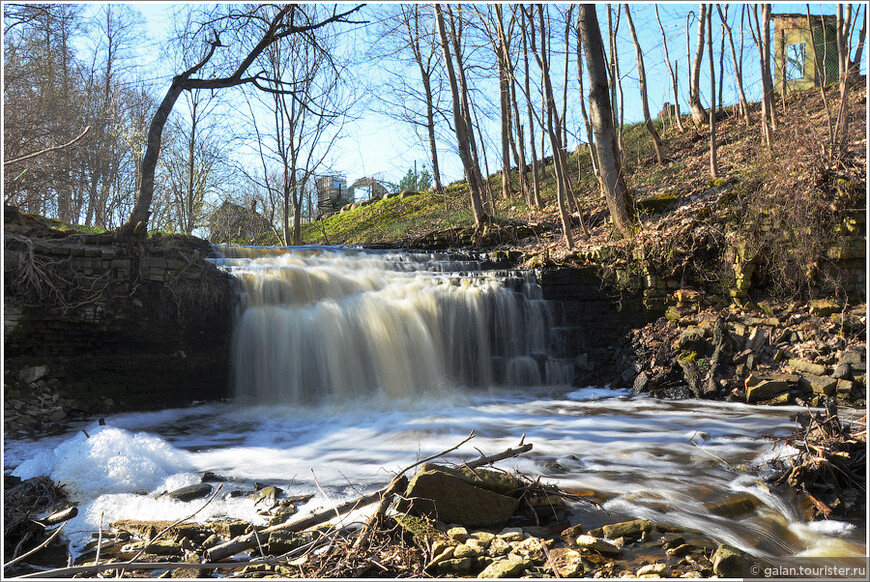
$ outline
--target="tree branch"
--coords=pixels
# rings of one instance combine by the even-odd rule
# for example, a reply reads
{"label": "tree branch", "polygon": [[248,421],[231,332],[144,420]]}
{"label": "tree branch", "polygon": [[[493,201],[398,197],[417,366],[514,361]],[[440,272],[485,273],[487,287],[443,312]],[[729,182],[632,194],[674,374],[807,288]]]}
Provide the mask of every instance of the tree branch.
{"label": "tree branch", "polygon": [[89,131],[91,127],[87,126],[82,133],[67,143],[59,146],[50,147],[30,154],[4,161],[4,167],[30,159],[47,154],[48,153],[66,148],[74,144],[83,138]]}

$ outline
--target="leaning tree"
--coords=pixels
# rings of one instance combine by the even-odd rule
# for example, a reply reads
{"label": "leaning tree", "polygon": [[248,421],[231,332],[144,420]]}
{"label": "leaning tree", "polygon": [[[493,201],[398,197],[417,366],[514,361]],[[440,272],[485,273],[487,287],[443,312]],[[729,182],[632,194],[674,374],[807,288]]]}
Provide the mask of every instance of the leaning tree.
{"label": "leaning tree", "polygon": [[[309,35],[315,30],[338,22],[349,22],[350,15],[361,9],[362,5],[353,6],[335,5],[327,15],[314,10],[315,6],[296,4],[272,5],[226,5],[226,12],[202,23],[203,29],[210,29],[211,38],[203,58],[192,67],[174,77],[150,124],[145,151],[141,164],[141,179],[137,200],[129,219],[118,231],[121,236],[146,234],[154,188],[154,177],[159,155],[164,126],[178,98],[183,92],[198,89],[221,89],[251,84],[262,91],[283,93],[293,96],[298,88],[271,77],[263,69],[257,70],[257,64],[267,48],[292,35],[300,35],[315,42]],[[219,49],[229,47],[221,42],[220,33],[234,36],[241,47],[236,56],[228,55],[205,76],[204,70]]]}

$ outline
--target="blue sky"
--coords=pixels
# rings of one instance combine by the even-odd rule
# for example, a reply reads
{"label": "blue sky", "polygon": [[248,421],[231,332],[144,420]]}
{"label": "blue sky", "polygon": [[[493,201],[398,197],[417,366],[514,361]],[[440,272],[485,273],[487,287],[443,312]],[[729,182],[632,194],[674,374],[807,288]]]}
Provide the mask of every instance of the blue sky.
{"label": "blue sky", "polygon": [[[428,163],[428,153],[424,143],[415,143],[409,127],[381,113],[371,111],[347,127],[332,156],[331,164],[334,170],[344,174],[350,184],[355,178],[374,175],[392,181],[398,181],[417,160],[418,167]],[[670,80],[664,63],[661,36],[651,4],[632,4],[632,13],[645,53],[645,64],[649,81],[650,108],[654,114],[661,109],[664,101],[672,101]],[[174,71],[169,70],[159,48],[167,42],[171,9],[179,3],[155,2],[138,2],[132,5],[146,18],[149,39],[154,43],[143,59],[147,71],[142,77],[153,79],[164,79],[164,83],[156,82],[153,88],[155,96],[162,96]],[[687,111],[687,91],[684,86],[687,75],[685,27],[686,13],[697,10],[699,4],[669,2],[658,5],[668,38],[671,61],[678,60],[681,86],[681,106]],[[642,120],[641,106],[637,93],[635,56],[626,25],[622,24],[619,31],[619,51],[625,98],[625,123]],[[745,55],[748,98],[756,100],[760,92],[760,83],[750,80],[757,75],[758,63],[753,42],[747,31],[745,42]],[[462,178],[462,168],[449,143],[442,147],[440,163],[446,182]],[[730,55],[726,43],[725,104],[736,102]],[[366,47],[375,31],[374,23],[368,27],[357,27],[355,41],[357,48]],[[491,172],[497,167],[497,128],[493,126],[488,138],[490,142],[489,161]],[[806,7],[801,4],[774,4],[773,13],[805,13]],[[835,14],[835,4],[811,4],[812,13]],[[369,63],[363,74],[368,77],[380,76],[379,63]],[[709,81],[705,76],[701,82],[703,102],[708,105]],[[569,86],[570,110],[577,104],[577,88],[573,84]],[[602,27],[606,27],[605,6],[599,4],[599,20]],[[584,136],[578,135],[568,141],[572,149]],[[581,124],[579,116],[568,116],[573,125]],[[692,24],[691,37],[693,50],[696,24]],[[570,79],[577,80],[572,59]],[[730,14],[739,13],[739,5],[734,4]],[[561,81],[555,80],[557,93],[561,93]],[[708,70],[706,60],[701,70],[704,76]],[[557,53],[552,60],[559,62],[563,57]],[[409,68],[408,73],[412,77],[415,71]],[[718,41],[713,50],[718,51]]]}

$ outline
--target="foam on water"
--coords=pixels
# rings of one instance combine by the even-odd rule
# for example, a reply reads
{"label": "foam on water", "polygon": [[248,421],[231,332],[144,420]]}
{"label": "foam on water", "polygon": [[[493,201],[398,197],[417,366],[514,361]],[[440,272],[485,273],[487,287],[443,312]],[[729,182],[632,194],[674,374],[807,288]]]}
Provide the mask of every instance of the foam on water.
{"label": "foam on water", "polygon": [[[715,458],[753,470],[770,455],[771,444],[761,437],[789,434],[793,427],[787,411],[693,401],[671,402],[626,397],[621,391],[595,393],[580,391],[558,394],[548,387],[518,391],[497,391],[387,402],[362,400],[320,407],[212,405],[154,413],[108,417],[106,427],[88,427],[89,439],[79,430],[61,441],[7,442],[7,459],[26,459],[13,472],[23,477],[47,473],[70,489],[81,504],[79,517],[68,528],[81,545],[101,525],[119,519],[176,519],[191,514],[203,501],[183,503],[157,496],[164,491],[196,482],[205,470],[229,478],[223,490],[250,489],[254,481],[280,486],[290,494],[316,494],[308,509],[322,508],[385,485],[397,471],[419,459],[451,447],[474,430],[476,439],[446,459],[455,462],[478,456],[473,447],[491,453],[516,445],[522,434],[535,446],[530,454],[500,464],[572,490],[591,490],[606,501],[603,507],[614,514],[643,517],[705,532],[717,540],[768,556],[854,552],[862,548],[864,532],[848,524],[820,525],[803,523],[793,500],[771,491],[749,473],[736,472]],[[262,524],[251,500],[220,495],[196,519],[204,521],[217,516],[235,516]],[[737,517],[714,516],[707,507],[745,492],[757,500],[759,509]],[[117,428],[126,423],[136,430]],[[320,495],[318,482],[329,498]]]}

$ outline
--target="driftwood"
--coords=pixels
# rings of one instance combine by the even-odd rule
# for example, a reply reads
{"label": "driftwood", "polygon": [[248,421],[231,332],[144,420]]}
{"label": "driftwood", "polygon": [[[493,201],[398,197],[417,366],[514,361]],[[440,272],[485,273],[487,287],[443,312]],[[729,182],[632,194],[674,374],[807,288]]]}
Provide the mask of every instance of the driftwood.
{"label": "driftwood", "polygon": [[[381,505],[374,516],[382,515],[386,510],[393,495],[397,491],[400,478],[410,469],[454,450],[475,436],[473,432],[459,444],[447,450],[417,462],[404,469],[389,485],[374,492],[354,499],[340,505],[292,522],[281,524],[240,536],[206,551],[205,555],[209,562],[218,562],[246,550],[256,547],[261,536],[267,536],[274,532],[299,532],[326,522],[335,517],[380,501]],[[521,439],[520,445],[497,454],[487,456],[482,454],[477,458],[465,463],[468,467],[479,467],[524,453],[532,449],[532,444],[523,444]],[[367,522],[365,530],[370,530],[371,526]]]}

